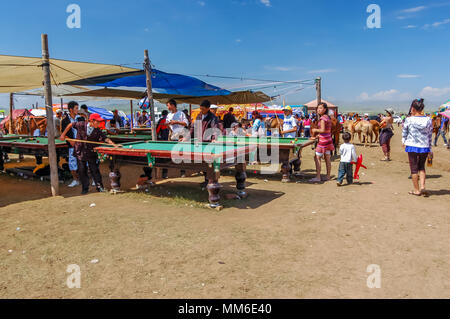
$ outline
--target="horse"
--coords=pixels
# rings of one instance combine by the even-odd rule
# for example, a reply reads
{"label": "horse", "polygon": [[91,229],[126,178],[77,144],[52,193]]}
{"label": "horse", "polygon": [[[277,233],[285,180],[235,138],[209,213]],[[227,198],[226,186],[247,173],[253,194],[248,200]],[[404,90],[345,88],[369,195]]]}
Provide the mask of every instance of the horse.
{"label": "horse", "polygon": [[269,117],[271,118],[266,118],[265,123],[266,129],[271,132],[274,133],[272,132],[276,130],[279,132],[283,131],[282,130],[283,124],[283,120],[278,118],[279,117]]}
{"label": "horse", "polygon": [[435,135],[435,139],[438,135],[440,130],[441,122],[441,117],[439,116],[437,116],[432,119],[433,134]]}
{"label": "horse", "polygon": [[370,120],[370,122],[373,126],[373,132],[375,136],[375,141],[371,140],[371,143],[378,142],[381,128],[379,122],[375,120]]}
{"label": "horse", "polygon": [[[366,147],[368,143],[372,144],[373,126],[373,124],[367,121],[360,121],[355,124],[354,128],[354,132],[352,138],[353,141],[354,139],[354,133],[358,133],[360,141],[364,143],[364,147]],[[361,139],[361,135],[363,135],[363,142]],[[369,139],[370,137],[370,141],[369,143]]]}
{"label": "horse", "polygon": [[45,135],[45,133],[47,126],[47,119],[44,117],[40,117],[28,116],[26,117],[20,117],[13,121],[13,126],[15,129],[15,133],[19,135],[33,135],[33,134],[36,129],[39,129],[40,133],[41,136]]}

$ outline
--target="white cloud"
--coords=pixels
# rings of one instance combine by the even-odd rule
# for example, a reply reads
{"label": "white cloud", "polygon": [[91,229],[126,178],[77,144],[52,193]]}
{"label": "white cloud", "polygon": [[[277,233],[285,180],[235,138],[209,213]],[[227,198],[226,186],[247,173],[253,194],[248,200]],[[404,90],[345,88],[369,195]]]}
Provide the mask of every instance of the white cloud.
{"label": "white cloud", "polygon": [[413,29],[418,27],[415,25],[408,25],[401,28],[406,29]]}
{"label": "white cloud", "polygon": [[236,39],[236,41],[235,39],[236,43],[241,43],[243,41],[240,39]]}
{"label": "white cloud", "polygon": [[432,27],[434,28],[438,27],[442,25],[448,24],[450,23],[450,19],[446,19],[442,21],[438,21],[431,24],[425,24],[423,27],[423,29],[428,29]]}
{"label": "white cloud", "polygon": [[415,7],[402,10],[401,12],[408,13],[414,13],[422,11],[428,8],[425,6],[417,6],[419,7]]}
{"label": "white cloud", "polygon": [[145,28],[144,30],[145,32],[149,32],[150,31],[149,28]]}
{"label": "white cloud", "polygon": [[320,69],[318,70],[314,70],[308,71],[309,74],[313,74],[328,73],[336,72],[338,70],[334,69]]}
{"label": "white cloud", "polygon": [[207,4],[203,1],[198,1],[198,4],[203,7],[204,6]]}
{"label": "white cloud", "polygon": [[424,98],[438,98],[442,97],[447,99],[450,93],[450,87],[440,88],[435,88],[428,86],[424,88],[423,88],[421,92],[420,91],[420,96]]}
{"label": "white cloud", "polygon": [[403,16],[397,16],[398,21],[399,20],[403,20],[408,18],[404,16]]}
{"label": "white cloud", "polygon": [[402,93],[395,89],[389,89],[391,90],[381,91],[376,93],[372,95],[370,95],[366,92],[361,93],[358,97],[359,100],[364,101],[402,101],[411,99],[413,97],[408,93]]}
{"label": "white cloud", "polygon": [[399,78],[406,79],[416,78],[419,78],[420,76],[421,75],[407,74],[400,74],[396,76]]}
{"label": "white cloud", "polygon": [[259,1],[267,7],[271,7],[271,3],[270,0],[261,0]]}

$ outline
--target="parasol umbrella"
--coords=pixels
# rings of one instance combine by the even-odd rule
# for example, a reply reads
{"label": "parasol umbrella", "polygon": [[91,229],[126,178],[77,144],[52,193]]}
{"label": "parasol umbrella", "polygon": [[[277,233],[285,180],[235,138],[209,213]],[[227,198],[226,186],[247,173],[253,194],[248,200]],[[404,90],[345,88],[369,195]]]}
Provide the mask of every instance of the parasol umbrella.
{"label": "parasol umbrella", "polygon": [[447,110],[441,113],[439,113],[443,116],[448,118],[449,120],[450,118],[450,109],[447,109]]}

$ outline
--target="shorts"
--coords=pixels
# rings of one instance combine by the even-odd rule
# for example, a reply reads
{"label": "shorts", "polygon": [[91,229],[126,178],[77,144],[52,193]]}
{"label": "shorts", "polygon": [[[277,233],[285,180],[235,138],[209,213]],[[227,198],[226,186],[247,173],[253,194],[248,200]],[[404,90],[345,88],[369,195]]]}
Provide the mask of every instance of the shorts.
{"label": "shorts", "polygon": [[421,153],[409,152],[408,155],[411,173],[412,174],[418,174],[419,171],[425,171],[425,164],[427,160],[428,156],[428,153]]}
{"label": "shorts", "polygon": [[325,151],[325,153],[323,153],[315,152],[316,156],[322,157],[323,156],[325,155],[323,154],[330,155],[331,155],[331,151]]}
{"label": "shorts", "polygon": [[77,159],[74,155],[74,148],[69,148],[69,155],[68,162],[70,171],[77,171],[78,169],[78,163]]}

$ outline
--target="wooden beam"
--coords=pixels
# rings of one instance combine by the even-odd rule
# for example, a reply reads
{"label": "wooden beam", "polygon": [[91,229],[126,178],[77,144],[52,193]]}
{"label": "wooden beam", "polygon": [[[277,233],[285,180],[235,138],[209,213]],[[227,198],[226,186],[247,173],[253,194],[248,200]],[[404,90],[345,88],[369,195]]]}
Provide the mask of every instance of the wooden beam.
{"label": "wooden beam", "polygon": [[10,111],[9,128],[9,134],[14,134],[13,119],[14,101],[14,94],[12,93],[10,93]]}
{"label": "wooden beam", "polygon": [[130,127],[132,133],[133,131],[134,125],[134,121],[133,106],[133,100],[130,100],[130,112],[131,116],[130,117],[131,121],[130,122]]}
{"label": "wooden beam", "polygon": [[48,39],[47,34],[42,34],[41,38],[42,46],[42,64],[44,79],[44,85],[45,105],[47,120],[47,125],[48,147],[50,169],[51,185],[51,191],[53,196],[59,196],[59,185],[57,157],[56,153],[55,142],[55,132],[53,115],[52,100],[52,95],[50,75],[49,52],[48,43]]}
{"label": "wooden beam", "polygon": [[144,62],[146,77],[147,95],[150,111],[151,122],[152,136],[152,141],[156,141],[157,140],[156,131],[156,124],[154,106],[152,87],[151,73],[152,71],[149,57],[148,50],[145,50],[145,62]]}
{"label": "wooden beam", "polygon": [[316,90],[317,102],[317,106],[322,102],[321,93],[321,77],[317,77],[315,83],[316,81]]}

